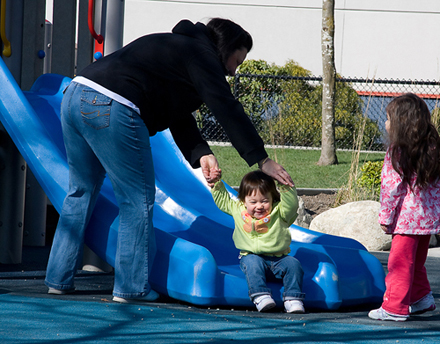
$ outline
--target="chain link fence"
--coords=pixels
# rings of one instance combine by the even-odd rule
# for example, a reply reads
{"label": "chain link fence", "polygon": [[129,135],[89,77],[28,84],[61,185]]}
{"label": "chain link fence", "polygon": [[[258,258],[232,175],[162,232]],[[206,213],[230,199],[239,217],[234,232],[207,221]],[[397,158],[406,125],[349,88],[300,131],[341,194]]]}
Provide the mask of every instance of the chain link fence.
{"label": "chain link fence", "polygon": [[[243,105],[247,113],[266,145],[285,146],[290,148],[319,149],[321,145],[321,131],[322,77],[300,77],[265,75],[238,74],[234,77],[229,79],[234,95]],[[407,92],[415,93],[425,100],[432,114],[435,124],[439,123],[439,112],[440,87],[439,82],[429,81],[415,81],[339,78],[336,82],[335,111],[335,136],[337,149],[349,149],[358,148],[371,151],[384,151],[386,142],[385,128],[386,114],[385,108],[394,97]],[[197,122],[204,138],[213,144],[230,142],[227,135],[206,107],[202,106],[196,113]],[[357,140],[361,147],[354,147]]]}

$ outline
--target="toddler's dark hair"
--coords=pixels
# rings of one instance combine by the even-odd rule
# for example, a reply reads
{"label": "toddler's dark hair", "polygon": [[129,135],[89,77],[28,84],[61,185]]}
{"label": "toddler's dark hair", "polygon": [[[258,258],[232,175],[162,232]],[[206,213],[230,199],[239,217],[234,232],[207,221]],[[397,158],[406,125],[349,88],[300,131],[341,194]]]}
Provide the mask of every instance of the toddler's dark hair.
{"label": "toddler's dark hair", "polygon": [[[425,102],[415,94],[407,93],[396,98],[388,104],[386,109],[390,122],[389,134],[390,140],[390,146],[389,151],[393,167],[399,174],[405,183],[409,183],[411,190],[415,186],[423,188],[436,181],[440,175],[440,162],[439,158],[440,138],[438,133],[431,120],[431,114]],[[411,185],[411,178],[416,174],[416,178],[415,185]]]}
{"label": "toddler's dark hair", "polygon": [[271,194],[273,203],[280,201],[280,195],[277,189],[273,178],[269,176],[263,172],[259,170],[255,170],[246,174],[241,181],[238,193],[238,197],[240,201],[244,202],[246,197],[259,190],[262,194]]}

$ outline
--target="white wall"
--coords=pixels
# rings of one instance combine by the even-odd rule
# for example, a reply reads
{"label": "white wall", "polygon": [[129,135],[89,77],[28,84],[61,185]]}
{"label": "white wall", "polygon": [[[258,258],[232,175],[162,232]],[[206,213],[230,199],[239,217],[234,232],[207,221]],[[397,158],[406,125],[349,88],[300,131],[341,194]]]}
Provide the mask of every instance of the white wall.
{"label": "white wall", "polygon": [[[337,1],[338,8],[344,7],[345,9],[337,11],[336,27],[337,33],[336,42],[337,46],[336,57],[338,71],[345,76],[363,76],[383,78],[438,80],[440,76],[439,60],[440,52],[440,41],[438,37],[440,26],[440,1],[434,0],[420,0],[416,1],[408,0],[368,0],[370,1]],[[363,6],[352,6],[354,2]]]}
{"label": "white wall", "polygon": [[[431,80],[440,78],[439,58],[440,54],[440,0],[363,0],[336,0],[335,17],[336,32],[335,41],[335,60],[338,73],[346,77]],[[125,18],[124,45],[142,35],[155,32],[169,32],[176,23],[182,19],[206,22],[213,16],[228,18],[238,23],[251,33],[254,39],[254,47],[247,58],[254,59],[261,59],[281,65],[291,58],[316,75],[322,75],[320,37],[322,0],[125,0]]]}

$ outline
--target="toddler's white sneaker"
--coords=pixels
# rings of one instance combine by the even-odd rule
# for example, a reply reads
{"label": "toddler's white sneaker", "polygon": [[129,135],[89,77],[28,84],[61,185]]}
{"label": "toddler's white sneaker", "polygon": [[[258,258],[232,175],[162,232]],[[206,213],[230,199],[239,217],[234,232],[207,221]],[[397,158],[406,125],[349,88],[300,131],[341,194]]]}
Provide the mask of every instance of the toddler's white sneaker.
{"label": "toddler's white sneaker", "polygon": [[260,312],[268,311],[276,306],[276,304],[272,297],[268,294],[263,294],[265,295],[261,295],[254,297],[253,302],[256,306],[257,310]]}
{"label": "toddler's white sneaker", "polygon": [[284,307],[286,312],[288,313],[292,313],[301,314],[305,313],[305,311],[303,303],[301,300],[287,300],[285,301],[284,302]]}

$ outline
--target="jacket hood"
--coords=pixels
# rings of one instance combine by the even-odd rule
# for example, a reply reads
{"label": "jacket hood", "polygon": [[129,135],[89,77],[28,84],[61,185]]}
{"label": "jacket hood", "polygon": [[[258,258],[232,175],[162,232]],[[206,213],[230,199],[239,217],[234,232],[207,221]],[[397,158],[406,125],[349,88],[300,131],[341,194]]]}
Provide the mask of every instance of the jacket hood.
{"label": "jacket hood", "polygon": [[[178,34],[202,40],[205,44],[209,45],[213,49],[214,49],[220,61],[222,61],[220,54],[214,42],[211,38],[207,28],[205,24],[198,22],[195,24],[190,21],[185,19],[180,21],[172,30],[172,34]],[[225,66],[223,62],[221,62],[224,74],[227,75],[227,71]]]}
{"label": "jacket hood", "polygon": [[177,34],[179,34],[203,40],[208,41],[213,45],[215,46],[213,42],[209,39],[209,36],[208,31],[206,27],[207,26],[202,23],[198,22],[195,24],[188,20],[182,20],[172,29],[172,33]]}

